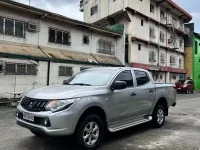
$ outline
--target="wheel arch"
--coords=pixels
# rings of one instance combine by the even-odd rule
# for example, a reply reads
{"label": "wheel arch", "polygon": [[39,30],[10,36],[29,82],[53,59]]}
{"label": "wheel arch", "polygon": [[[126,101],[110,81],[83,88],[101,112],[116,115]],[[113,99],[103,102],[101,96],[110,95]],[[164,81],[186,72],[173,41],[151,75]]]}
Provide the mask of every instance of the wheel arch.
{"label": "wheel arch", "polygon": [[79,118],[75,129],[76,132],[76,130],[80,124],[81,121],[87,116],[91,114],[95,114],[99,116],[103,121],[104,122],[106,127],[107,127],[107,117],[105,112],[104,109],[99,106],[91,106],[84,111],[83,112]]}
{"label": "wheel arch", "polygon": [[159,99],[155,105],[154,109],[155,109],[157,105],[161,105],[165,107],[166,111],[166,116],[168,116],[168,103],[166,98],[164,97],[163,97],[159,98]]}

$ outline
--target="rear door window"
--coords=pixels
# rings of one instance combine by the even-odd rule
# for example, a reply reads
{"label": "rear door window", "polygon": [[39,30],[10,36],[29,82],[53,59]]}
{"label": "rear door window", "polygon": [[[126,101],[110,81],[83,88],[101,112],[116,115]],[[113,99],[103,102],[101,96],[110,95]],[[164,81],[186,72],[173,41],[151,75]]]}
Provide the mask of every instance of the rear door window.
{"label": "rear door window", "polygon": [[150,81],[149,77],[146,72],[142,71],[137,71],[135,70],[134,72],[136,77],[137,85],[137,86],[141,86],[146,84]]}
{"label": "rear door window", "polygon": [[117,81],[123,81],[127,83],[127,87],[133,87],[133,78],[130,70],[125,70],[127,71],[124,71],[119,74],[118,75],[114,81],[114,82]]}

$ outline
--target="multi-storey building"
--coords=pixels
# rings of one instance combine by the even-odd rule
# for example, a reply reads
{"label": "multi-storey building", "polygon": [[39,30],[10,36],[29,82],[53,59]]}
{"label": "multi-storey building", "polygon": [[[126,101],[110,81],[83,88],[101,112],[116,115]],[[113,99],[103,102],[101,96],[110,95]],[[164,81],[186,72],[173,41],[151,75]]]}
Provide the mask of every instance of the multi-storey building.
{"label": "multi-storey building", "polygon": [[119,66],[123,65],[124,59],[124,43],[123,36],[121,33],[113,31],[83,22],[75,20],[56,14],[32,7],[12,1],[2,0],[0,2],[0,86],[0,98],[9,96],[9,94],[24,93],[35,88],[61,83],[73,75],[86,68],[105,66]]}
{"label": "multi-storey building", "polygon": [[185,11],[172,1],[170,0],[81,0],[81,9],[84,13],[84,20],[85,22],[101,26],[102,27],[107,27],[111,26],[110,28],[116,29],[118,28],[117,24],[124,24],[124,34],[126,38],[124,39],[126,43],[125,48],[125,59],[126,63],[133,67],[137,67],[149,70],[152,74],[156,82],[168,82],[173,83],[179,79],[180,75],[184,76],[185,72],[184,67],[184,35],[189,34],[188,28],[184,27],[184,23],[188,23],[193,17]]}

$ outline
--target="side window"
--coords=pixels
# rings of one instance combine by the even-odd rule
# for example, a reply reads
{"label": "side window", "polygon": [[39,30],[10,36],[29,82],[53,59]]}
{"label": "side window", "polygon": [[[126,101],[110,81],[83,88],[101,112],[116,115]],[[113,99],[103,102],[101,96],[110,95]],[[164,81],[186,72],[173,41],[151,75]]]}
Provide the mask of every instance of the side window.
{"label": "side window", "polygon": [[138,86],[144,85],[145,84],[149,82],[150,80],[146,72],[142,71],[134,71],[136,77],[137,85]]}
{"label": "side window", "polygon": [[133,85],[133,80],[132,76],[131,71],[127,70],[128,71],[124,71],[119,74],[114,81],[114,82],[117,81],[125,81],[127,83],[127,87],[132,87]]}

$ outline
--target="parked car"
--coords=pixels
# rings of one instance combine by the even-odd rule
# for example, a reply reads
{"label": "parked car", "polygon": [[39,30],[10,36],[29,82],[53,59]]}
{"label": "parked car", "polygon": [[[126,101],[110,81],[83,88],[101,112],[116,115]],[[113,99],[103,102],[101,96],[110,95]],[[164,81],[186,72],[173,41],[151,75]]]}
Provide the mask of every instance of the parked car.
{"label": "parked car", "polygon": [[176,91],[173,84],[155,84],[149,72],[143,69],[127,68],[98,68],[94,69],[90,69],[82,71],[68,80],[64,81],[63,85],[59,85],[42,88],[31,91],[23,98],[17,108],[17,124],[30,130],[34,135],[62,136],[75,135],[77,142],[83,149],[96,149],[102,141],[105,131],[116,132],[131,127],[144,123],[152,121],[153,125],[158,128],[162,127],[165,121],[165,116],[168,116],[168,107],[176,105]]}
{"label": "parked car", "polygon": [[186,93],[186,94],[190,93],[194,93],[194,82],[191,80],[180,80],[177,82],[176,83],[177,92]]}

